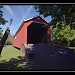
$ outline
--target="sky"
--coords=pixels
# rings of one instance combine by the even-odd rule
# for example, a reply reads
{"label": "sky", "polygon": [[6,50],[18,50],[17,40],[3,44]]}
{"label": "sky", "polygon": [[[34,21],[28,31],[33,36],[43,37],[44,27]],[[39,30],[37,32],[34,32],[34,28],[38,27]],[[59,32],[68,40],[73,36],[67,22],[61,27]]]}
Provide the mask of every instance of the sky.
{"label": "sky", "polygon": [[[33,5],[3,5],[3,8],[1,9],[3,12],[3,16],[8,22],[9,23],[5,23],[7,24],[3,26],[4,25],[0,25],[0,28],[1,26],[3,30],[3,34],[4,33],[7,27],[8,25],[9,27],[10,22],[10,18],[14,19],[13,20],[12,25],[11,23],[10,30],[11,34],[13,34],[14,35],[24,20],[34,17],[38,16],[39,14],[39,13],[35,11],[37,10],[35,10]],[[45,18],[41,15],[44,20],[48,22],[50,22],[51,21],[51,17],[50,16]]]}

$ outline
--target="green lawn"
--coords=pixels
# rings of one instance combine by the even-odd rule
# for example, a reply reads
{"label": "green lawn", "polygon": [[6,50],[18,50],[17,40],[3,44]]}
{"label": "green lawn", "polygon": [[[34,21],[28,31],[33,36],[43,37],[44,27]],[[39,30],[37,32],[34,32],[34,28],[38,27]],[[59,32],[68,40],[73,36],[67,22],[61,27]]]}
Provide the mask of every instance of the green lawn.
{"label": "green lawn", "polygon": [[4,46],[0,59],[0,70],[25,70],[27,68],[25,60],[23,55],[20,50],[17,49],[11,46],[6,46],[5,48]]}
{"label": "green lawn", "polygon": [[70,49],[74,49],[75,51],[75,47],[69,47]]}
{"label": "green lawn", "polygon": [[74,53],[75,51],[75,47],[69,47],[67,48],[74,49]]}

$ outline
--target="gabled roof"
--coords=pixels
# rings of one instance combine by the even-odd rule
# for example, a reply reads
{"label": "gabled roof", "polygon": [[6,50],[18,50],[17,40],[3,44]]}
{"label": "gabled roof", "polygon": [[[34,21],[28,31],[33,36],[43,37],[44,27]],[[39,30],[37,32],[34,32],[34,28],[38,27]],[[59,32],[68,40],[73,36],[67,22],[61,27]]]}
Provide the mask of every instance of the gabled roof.
{"label": "gabled roof", "polygon": [[40,18],[44,21],[44,22],[48,24],[46,21],[39,16],[35,16],[37,17],[30,18],[26,20],[23,21],[26,22],[33,20],[31,19]]}
{"label": "gabled roof", "polygon": [[23,21],[21,25],[17,31],[14,36],[15,38],[16,35],[22,27],[23,25],[23,24],[36,18],[40,18],[46,23],[49,25],[46,21],[39,16],[31,18],[30,18],[26,20]]}

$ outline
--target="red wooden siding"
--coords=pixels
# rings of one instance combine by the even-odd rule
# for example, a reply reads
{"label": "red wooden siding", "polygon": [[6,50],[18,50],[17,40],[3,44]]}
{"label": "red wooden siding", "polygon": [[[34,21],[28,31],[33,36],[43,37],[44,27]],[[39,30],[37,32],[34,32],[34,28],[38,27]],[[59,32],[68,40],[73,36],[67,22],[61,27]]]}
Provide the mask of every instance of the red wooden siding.
{"label": "red wooden siding", "polygon": [[[20,48],[21,48],[22,43],[23,44],[26,44],[27,42],[27,26],[33,22],[34,21],[30,21],[28,22],[23,24],[22,28],[21,28],[14,38],[13,42],[13,46]],[[15,38],[16,36],[16,40]]]}
{"label": "red wooden siding", "polygon": [[24,39],[23,44],[27,44],[27,27],[34,21],[30,21],[25,23],[24,24],[24,33],[23,37]]}
{"label": "red wooden siding", "polygon": [[24,40],[23,35],[24,35],[24,31],[23,28],[24,30],[23,26],[20,31],[18,33],[14,38],[13,42],[13,46],[20,48],[21,48],[21,44],[22,44]]}

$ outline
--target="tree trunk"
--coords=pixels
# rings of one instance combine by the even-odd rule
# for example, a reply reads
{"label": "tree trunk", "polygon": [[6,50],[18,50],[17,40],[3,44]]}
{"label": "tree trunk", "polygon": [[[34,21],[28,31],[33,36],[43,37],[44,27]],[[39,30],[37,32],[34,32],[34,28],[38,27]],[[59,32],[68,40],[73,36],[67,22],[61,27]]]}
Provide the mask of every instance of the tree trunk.
{"label": "tree trunk", "polygon": [[5,43],[7,39],[10,32],[10,30],[11,29],[7,28],[0,42],[0,55],[1,57],[1,53]]}

